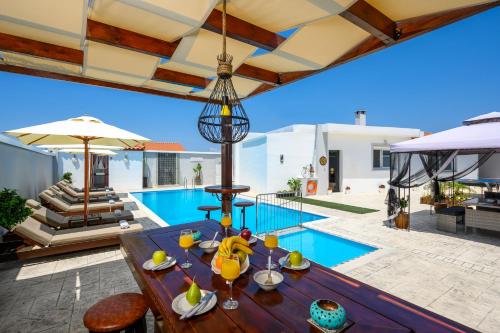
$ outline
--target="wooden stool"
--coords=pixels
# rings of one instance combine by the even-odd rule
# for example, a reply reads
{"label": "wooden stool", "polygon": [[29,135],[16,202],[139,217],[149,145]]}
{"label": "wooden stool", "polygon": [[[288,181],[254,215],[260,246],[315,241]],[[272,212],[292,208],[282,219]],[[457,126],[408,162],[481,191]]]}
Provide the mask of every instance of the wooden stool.
{"label": "wooden stool", "polygon": [[254,206],[254,204],[253,202],[245,201],[241,201],[243,202],[238,202],[233,205],[236,207],[241,207],[242,216],[243,220],[242,228],[240,229],[244,229],[246,227],[245,224],[245,216],[246,218],[245,209],[248,207]]}
{"label": "wooden stool", "polygon": [[147,333],[145,315],[148,310],[144,297],[140,294],[136,293],[123,293],[117,295],[111,296],[100,301],[89,308],[85,314],[83,319],[85,327],[91,332],[111,332],[115,333],[123,330],[127,333]]}
{"label": "wooden stool", "polygon": [[210,220],[210,212],[213,211],[219,210],[222,208],[219,206],[199,206],[197,209],[201,211],[205,211],[206,213],[205,217],[206,217],[207,220]]}

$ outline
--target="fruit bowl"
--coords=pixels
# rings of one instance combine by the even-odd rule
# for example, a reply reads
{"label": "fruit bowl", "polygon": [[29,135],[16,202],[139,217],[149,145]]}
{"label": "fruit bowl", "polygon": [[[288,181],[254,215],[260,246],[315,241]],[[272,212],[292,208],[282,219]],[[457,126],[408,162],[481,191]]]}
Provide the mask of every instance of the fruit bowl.
{"label": "fruit bowl", "polygon": [[213,241],[213,245],[211,240],[207,240],[209,241],[204,241],[199,244],[199,248],[201,248],[204,252],[209,254],[215,252],[220,244],[220,242],[218,241]]}
{"label": "fruit bowl", "polygon": [[[220,269],[216,267],[216,261],[218,257],[218,253],[216,253],[213,258],[211,262],[211,268],[214,273],[220,275]],[[240,267],[240,274],[242,274],[246,272],[250,266],[250,263],[249,256],[247,256],[246,259]]]}

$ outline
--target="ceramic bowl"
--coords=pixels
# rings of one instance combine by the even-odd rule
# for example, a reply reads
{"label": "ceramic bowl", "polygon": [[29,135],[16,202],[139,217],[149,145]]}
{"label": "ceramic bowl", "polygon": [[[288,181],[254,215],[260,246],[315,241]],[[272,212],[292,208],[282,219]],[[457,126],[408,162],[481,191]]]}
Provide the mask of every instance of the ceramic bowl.
{"label": "ceramic bowl", "polygon": [[207,240],[209,241],[204,241],[199,244],[199,246],[204,252],[209,254],[215,252],[220,244],[220,242],[218,241],[213,241],[213,245],[211,240]]}
{"label": "ceramic bowl", "polygon": [[256,272],[253,277],[255,282],[259,285],[262,290],[268,291],[276,289],[281,282],[282,282],[284,278],[282,274],[276,271],[271,271],[272,282],[274,283],[270,284],[265,284],[266,279],[267,281],[268,275],[268,270],[263,270]]}
{"label": "ceramic bowl", "polygon": [[320,326],[329,330],[341,328],[346,321],[346,313],[344,308],[339,304],[331,300],[321,299],[313,302],[310,308],[310,314],[312,319]]}
{"label": "ceramic bowl", "polygon": [[199,240],[200,240],[201,236],[202,235],[200,231],[194,230],[193,229],[192,238],[193,236],[193,241],[195,242]]}

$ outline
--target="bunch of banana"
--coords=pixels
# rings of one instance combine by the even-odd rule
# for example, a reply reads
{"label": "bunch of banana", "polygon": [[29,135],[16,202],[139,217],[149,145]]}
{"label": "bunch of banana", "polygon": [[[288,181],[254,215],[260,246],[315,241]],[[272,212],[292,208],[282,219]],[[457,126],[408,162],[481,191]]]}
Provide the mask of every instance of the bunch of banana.
{"label": "bunch of banana", "polygon": [[228,256],[238,250],[242,251],[248,255],[252,255],[253,253],[252,249],[249,247],[249,243],[244,239],[239,236],[231,236],[233,237],[224,238],[219,246],[219,251],[218,249],[219,254],[224,256]]}

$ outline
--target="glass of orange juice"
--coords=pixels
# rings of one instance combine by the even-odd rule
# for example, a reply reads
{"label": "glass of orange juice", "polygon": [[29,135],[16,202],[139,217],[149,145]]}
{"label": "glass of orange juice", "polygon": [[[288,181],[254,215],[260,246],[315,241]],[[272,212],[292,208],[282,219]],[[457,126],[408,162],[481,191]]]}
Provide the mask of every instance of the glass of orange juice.
{"label": "glass of orange juice", "polygon": [[186,256],[186,260],[182,265],[181,263],[181,267],[185,269],[189,268],[193,265],[192,264],[189,260],[188,256],[189,252],[189,248],[191,248],[192,247],[194,242],[193,238],[192,231],[191,229],[183,229],[185,230],[181,230],[179,240],[179,246],[183,248],[185,251]]}
{"label": "glass of orange juice", "polygon": [[[269,249],[270,252],[269,257],[273,256],[272,255],[273,250],[277,247],[278,247],[278,238],[277,231],[267,231],[265,235],[264,244],[265,247]],[[267,268],[270,269],[274,269],[278,266],[276,264],[272,262],[272,257],[269,262],[271,266]]]}
{"label": "glass of orange juice", "polygon": [[230,213],[224,213],[224,214],[221,219],[221,224],[225,229],[225,233],[226,239],[228,236],[228,228],[231,227],[232,223],[232,218]]}
{"label": "glass of orange juice", "polygon": [[223,309],[230,310],[238,308],[238,301],[233,299],[233,281],[240,276],[240,263],[237,255],[230,255],[232,256],[222,258],[221,272],[221,276],[226,280],[230,290],[230,295],[229,299],[225,300],[223,303]]}

